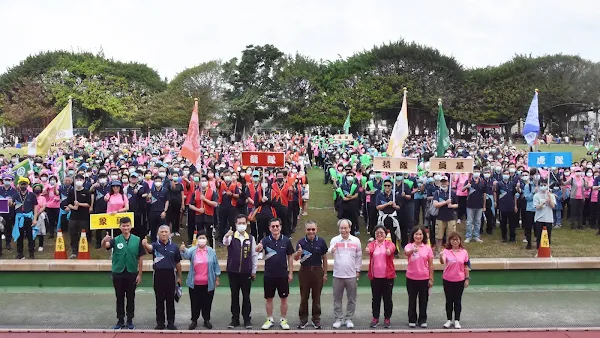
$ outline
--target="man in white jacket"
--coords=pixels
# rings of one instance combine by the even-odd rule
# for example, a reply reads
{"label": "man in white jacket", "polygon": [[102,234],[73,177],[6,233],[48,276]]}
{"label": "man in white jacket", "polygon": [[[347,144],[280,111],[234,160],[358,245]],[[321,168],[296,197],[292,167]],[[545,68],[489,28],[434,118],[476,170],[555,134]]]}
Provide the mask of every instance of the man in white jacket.
{"label": "man in white jacket", "polygon": [[[356,237],[351,235],[350,231],[352,224],[348,219],[340,219],[337,224],[339,229],[339,235],[331,239],[329,247],[329,252],[333,257],[334,261],[333,270],[333,286],[334,308],[335,321],[333,325],[335,329],[340,328],[345,318],[345,324],[347,328],[354,328],[352,320],[355,312],[357,291],[357,283],[360,275],[362,260],[362,253],[360,240]],[[347,298],[347,305],[345,317],[343,314],[342,301],[344,290],[346,290]]]}

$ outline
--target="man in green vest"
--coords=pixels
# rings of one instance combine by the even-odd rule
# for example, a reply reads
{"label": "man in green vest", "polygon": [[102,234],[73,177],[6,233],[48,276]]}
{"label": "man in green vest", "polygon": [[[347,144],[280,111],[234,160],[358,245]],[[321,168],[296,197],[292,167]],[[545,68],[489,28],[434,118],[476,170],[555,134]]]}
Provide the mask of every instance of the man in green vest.
{"label": "man in green vest", "polygon": [[[121,329],[126,328],[131,330],[135,329],[133,322],[135,307],[135,290],[137,285],[141,283],[142,275],[142,266],[143,262],[142,257],[145,253],[141,239],[135,235],[131,234],[131,221],[129,217],[124,217],[120,219],[120,229],[122,234],[113,239],[108,233],[102,241],[102,246],[108,250],[113,249],[112,260],[112,277],[117,299],[116,309],[118,322],[112,329]],[[127,321],[125,325],[125,297],[127,297]]]}

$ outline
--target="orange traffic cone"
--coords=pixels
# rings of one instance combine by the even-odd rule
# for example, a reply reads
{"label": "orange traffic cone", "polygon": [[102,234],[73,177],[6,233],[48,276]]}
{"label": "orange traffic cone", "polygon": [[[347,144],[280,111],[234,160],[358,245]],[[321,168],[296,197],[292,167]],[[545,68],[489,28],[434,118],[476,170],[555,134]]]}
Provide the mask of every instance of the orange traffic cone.
{"label": "orange traffic cone", "polygon": [[88,260],[90,259],[90,255],[88,243],[86,235],[86,230],[82,229],[81,233],[81,237],[79,243],[78,255],[77,258],[83,260]]}
{"label": "orange traffic cone", "polygon": [[551,256],[551,252],[549,239],[547,229],[545,225],[542,230],[541,237],[540,247],[538,248],[538,252],[537,257],[542,258],[550,258]]}
{"label": "orange traffic cone", "polygon": [[197,245],[197,231],[194,231],[192,245],[193,247]]}
{"label": "orange traffic cone", "polygon": [[61,229],[58,229],[56,240],[55,249],[54,259],[67,259],[66,248],[63,236],[62,231]]}

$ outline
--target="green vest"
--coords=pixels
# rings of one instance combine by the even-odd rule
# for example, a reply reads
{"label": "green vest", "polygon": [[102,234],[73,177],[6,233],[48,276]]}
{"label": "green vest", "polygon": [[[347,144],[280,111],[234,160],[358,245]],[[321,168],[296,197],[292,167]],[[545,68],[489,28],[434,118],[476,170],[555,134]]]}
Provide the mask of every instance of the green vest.
{"label": "green vest", "polygon": [[131,234],[128,241],[126,241],[122,234],[115,238],[115,245],[113,249],[112,264],[112,273],[121,273],[125,271],[125,269],[130,273],[138,273],[138,261],[140,249],[140,239],[138,236]]}

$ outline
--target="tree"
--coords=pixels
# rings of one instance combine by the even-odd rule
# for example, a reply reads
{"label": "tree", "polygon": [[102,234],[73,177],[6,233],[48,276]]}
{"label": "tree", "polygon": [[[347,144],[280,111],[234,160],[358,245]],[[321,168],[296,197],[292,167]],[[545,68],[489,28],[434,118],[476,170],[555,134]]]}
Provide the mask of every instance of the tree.
{"label": "tree", "polygon": [[10,91],[2,98],[10,97],[3,106],[3,113],[1,122],[9,127],[38,128],[43,128],[57,113],[49,100],[49,96],[43,85],[39,79],[23,78],[19,84],[15,84]]}

